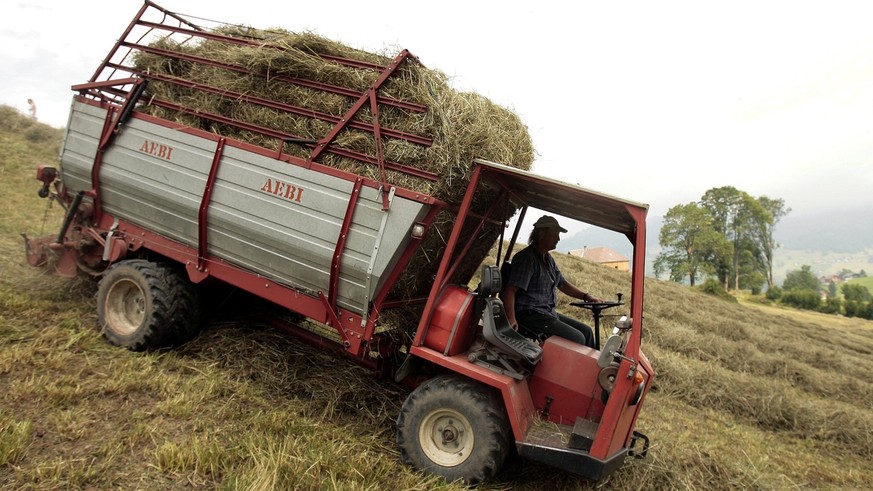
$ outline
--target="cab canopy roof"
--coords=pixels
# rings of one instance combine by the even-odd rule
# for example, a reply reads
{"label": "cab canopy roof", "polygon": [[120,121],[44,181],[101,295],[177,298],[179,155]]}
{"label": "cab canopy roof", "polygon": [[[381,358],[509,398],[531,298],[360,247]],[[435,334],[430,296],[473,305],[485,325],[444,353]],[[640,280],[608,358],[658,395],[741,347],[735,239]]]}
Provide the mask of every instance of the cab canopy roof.
{"label": "cab canopy roof", "polygon": [[546,212],[591,224],[605,229],[624,234],[632,243],[637,244],[637,232],[646,228],[639,225],[645,221],[648,205],[630,201],[500,164],[476,158],[475,163],[481,166],[484,182],[492,182],[510,192],[510,199],[518,205],[532,207]]}

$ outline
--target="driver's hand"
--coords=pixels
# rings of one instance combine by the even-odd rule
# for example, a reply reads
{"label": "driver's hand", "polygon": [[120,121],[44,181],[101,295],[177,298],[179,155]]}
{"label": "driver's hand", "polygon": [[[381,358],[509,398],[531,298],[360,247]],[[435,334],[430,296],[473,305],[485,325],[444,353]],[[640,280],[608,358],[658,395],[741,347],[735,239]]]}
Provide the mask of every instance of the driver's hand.
{"label": "driver's hand", "polygon": [[604,300],[598,297],[593,296],[589,294],[588,297],[588,302],[595,303],[602,303],[605,301]]}

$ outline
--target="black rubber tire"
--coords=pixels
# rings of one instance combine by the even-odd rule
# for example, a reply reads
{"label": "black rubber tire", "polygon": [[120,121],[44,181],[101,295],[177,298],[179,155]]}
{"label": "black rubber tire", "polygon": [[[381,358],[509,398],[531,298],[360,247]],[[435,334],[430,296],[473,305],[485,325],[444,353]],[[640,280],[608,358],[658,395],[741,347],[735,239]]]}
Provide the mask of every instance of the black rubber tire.
{"label": "black rubber tire", "polygon": [[468,484],[476,484],[490,479],[501,469],[509,453],[512,441],[510,428],[503,403],[497,391],[469,379],[453,375],[434,377],[418,387],[408,396],[401,409],[397,422],[397,441],[402,458],[405,463],[421,470],[444,477],[448,481],[462,480]]}
{"label": "black rubber tire", "polygon": [[110,343],[136,351],[176,346],[194,337],[199,332],[200,304],[196,290],[180,270],[170,264],[158,263],[138,259],[122,261],[114,265],[105,272],[98,286],[97,297],[98,320],[103,334]]}

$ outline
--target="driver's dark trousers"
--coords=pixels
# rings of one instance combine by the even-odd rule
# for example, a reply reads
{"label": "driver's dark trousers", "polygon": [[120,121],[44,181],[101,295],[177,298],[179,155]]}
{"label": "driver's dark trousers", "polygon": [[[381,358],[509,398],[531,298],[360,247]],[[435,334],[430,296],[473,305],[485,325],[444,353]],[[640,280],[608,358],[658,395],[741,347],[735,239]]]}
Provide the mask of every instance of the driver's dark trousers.
{"label": "driver's dark trousers", "polygon": [[577,320],[561,314],[556,318],[548,315],[528,310],[516,313],[516,319],[521,328],[535,334],[548,336],[555,335],[559,336],[589,347],[594,347],[594,338],[592,328],[586,324]]}

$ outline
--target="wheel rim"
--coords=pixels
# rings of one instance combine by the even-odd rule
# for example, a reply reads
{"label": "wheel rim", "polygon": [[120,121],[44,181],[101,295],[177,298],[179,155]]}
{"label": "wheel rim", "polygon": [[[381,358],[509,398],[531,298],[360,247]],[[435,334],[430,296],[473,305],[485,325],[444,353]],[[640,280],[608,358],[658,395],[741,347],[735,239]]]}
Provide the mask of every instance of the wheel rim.
{"label": "wheel rim", "polygon": [[117,282],[113,285],[107,294],[105,308],[108,327],[122,335],[129,335],[138,329],[145,318],[146,304],[145,294],[138,284],[133,281],[125,279]]}
{"label": "wheel rim", "polygon": [[463,415],[456,411],[448,409],[439,409],[428,414],[424,419],[419,429],[419,439],[422,449],[428,458],[436,464],[446,467],[458,466],[467,460],[474,446],[474,435],[470,423]]}

